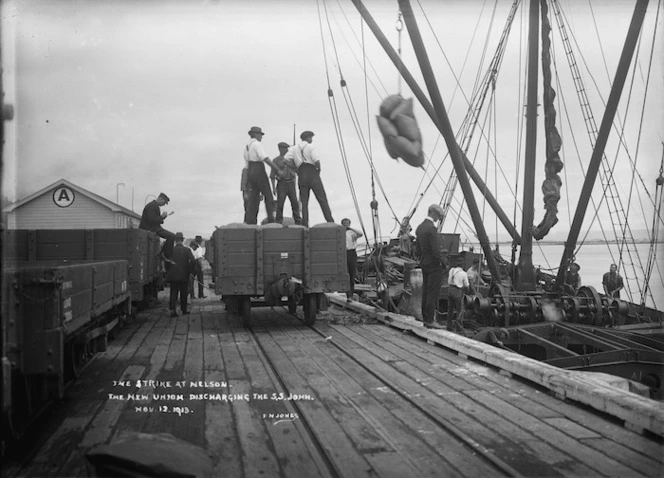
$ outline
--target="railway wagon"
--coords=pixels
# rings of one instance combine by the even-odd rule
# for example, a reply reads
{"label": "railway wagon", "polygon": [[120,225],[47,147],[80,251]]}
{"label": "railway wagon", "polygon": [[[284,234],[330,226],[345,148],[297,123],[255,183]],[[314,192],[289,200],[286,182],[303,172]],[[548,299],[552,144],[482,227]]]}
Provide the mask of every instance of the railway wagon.
{"label": "railway wagon", "polygon": [[105,350],[108,336],[131,312],[131,294],[128,288],[128,262],[123,261],[83,261],[67,263],[60,261],[4,262],[2,281],[2,366],[3,370],[2,413],[11,433],[19,436],[34,417],[52,401],[63,397],[65,383],[76,376],[92,353]]}
{"label": "railway wagon", "polygon": [[263,297],[267,305],[278,305],[286,296],[289,310],[294,314],[298,305],[302,303],[306,323],[310,325],[315,322],[317,311],[326,305],[325,292],[348,292],[350,283],[347,269],[345,243],[345,231],[342,226],[332,223],[325,223],[310,228],[293,225],[270,224],[262,226],[239,224],[230,224],[216,229],[212,235],[213,274],[216,294],[222,296],[228,308],[239,313],[245,326],[250,326],[251,297]]}
{"label": "railway wagon", "polygon": [[60,261],[103,260],[126,260],[128,264],[127,283],[132,296],[132,300],[141,305],[145,305],[156,298],[162,279],[162,266],[158,256],[161,246],[161,240],[156,234],[140,229],[95,229],[83,230],[79,229],[45,230],[8,230],[5,234],[5,259],[12,261]]}

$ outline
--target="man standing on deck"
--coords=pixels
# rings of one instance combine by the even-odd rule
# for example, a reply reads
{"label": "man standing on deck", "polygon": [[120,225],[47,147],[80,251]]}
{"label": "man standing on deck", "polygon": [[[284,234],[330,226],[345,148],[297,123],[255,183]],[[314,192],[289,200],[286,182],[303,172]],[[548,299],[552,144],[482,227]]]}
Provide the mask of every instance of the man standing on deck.
{"label": "man standing on deck", "polygon": [[581,286],[581,278],[579,274],[580,266],[574,262],[569,265],[569,270],[565,273],[564,286],[569,293],[576,294],[578,290]]}
{"label": "man standing on deck", "polygon": [[302,225],[309,227],[309,221],[308,206],[310,193],[312,190],[319,203],[325,219],[328,222],[334,222],[320,175],[321,168],[320,163],[320,159],[316,149],[311,144],[313,139],[314,133],[310,131],[304,131],[300,136],[302,141],[298,144],[290,148],[286,158],[292,158],[298,170],[299,180],[300,199],[302,203]]}
{"label": "man standing on deck", "polygon": [[298,225],[302,223],[297,195],[297,170],[292,157],[286,159],[285,156],[289,149],[289,145],[284,142],[279,142],[278,147],[280,154],[272,160],[281,173],[281,177],[277,174],[277,170],[273,169],[270,175],[273,190],[277,190],[276,217],[276,223],[283,223],[283,210],[286,197],[288,197],[291,205],[294,222]]}
{"label": "man standing on deck", "polygon": [[189,278],[194,269],[194,258],[191,249],[183,245],[184,238],[182,233],[178,232],[174,236],[175,245],[172,254],[172,264],[167,271],[166,278],[170,285],[170,300],[169,304],[171,312],[171,317],[177,317],[176,305],[179,295],[181,311],[184,316],[189,313],[187,307],[189,283]]}
{"label": "man standing on deck", "polygon": [[616,264],[611,264],[610,271],[604,274],[602,282],[605,294],[610,297],[620,299],[620,290],[624,289],[623,278],[617,273],[618,267]]}
{"label": "man standing on deck", "polygon": [[244,221],[247,224],[257,224],[257,218],[260,202],[261,193],[265,199],[268,218],[268,222],[274,223],[274,200],[268,177],[265,170],[265,164],[268,164],[272,169],[276,169],[274,164],[265,151],[261,142],[264,134],[261,128],[256,126],[252,126],[248,133],[251,138],[250,142],[245,146],[244,156],[245,166],[247,169],[247,178],[248,198]]}
{"label": "man standing on deck", "polygon": [[447,330],[454,330],[455,324],[458,331],[463,331],[463,326],[462,320],[463,298],[464,294],[469,292],[470,285],[467,273],[461,266],[463,263],[463,258],[458,258],[457,266],[450,269],[448,277],[448,297]]}
{"label": "man standing on deck", "polygon": [[347,218],[343,218],[341,224],[345,227],[346,241],[347,265],[350,281],[350,291],[348,297],[352,299],[354,291],[355,278],[357,274],[357,253],[356,251],[358,238],[362,237],[363,235],[362,231],[357,230],[350,227],[351,221]]}
{"label": "man standing on deck", "polygon": [[477,287],[481,285],[486,286],[487,285],[481,276],[480,268],[481,262],[479,258],[475,258],[473,261],[473,265],[468,269],[467,274],[469,282],[472,286],[476,293],[477,291]]}
{"label": "man standing on deck", "polygon": [[422,316],[425,327],[432,327],[439,301],[439,296],[443,278],[443,271],[446,265],[442,258],[438,233],[434,223],[443,218],[444,212],[442,208],[436,204],[432,204],[428,209],[428,217],[416,228],[416,238],[421,257],[420,266],[422,270],[423,279],[422,306]]}
{"label": "man standing on deck", "polygon": [[164,260],[168,263],[173,249],[173,243],[175,235],[171,232],[164,229],[162,225],[169,213],[164,212],[160,212],[160,207],[166,205],[170,200],[168,196],[162,192],[157,198],[146,205],[143,210],[139,228],[153,232],[166,240],[160,254]]}

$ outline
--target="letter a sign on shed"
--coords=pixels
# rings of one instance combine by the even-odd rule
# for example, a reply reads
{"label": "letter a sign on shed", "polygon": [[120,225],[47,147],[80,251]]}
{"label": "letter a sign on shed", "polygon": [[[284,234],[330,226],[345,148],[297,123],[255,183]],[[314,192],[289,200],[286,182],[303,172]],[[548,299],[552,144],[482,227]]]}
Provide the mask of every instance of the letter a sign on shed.
{"label": "letter a sign on shed", "polygon": [[53,200],[56,205],[63,208],[68,207],[73,204],[75,197],[74,192],[71,188],[64,186],[55,189],[53,193]]}

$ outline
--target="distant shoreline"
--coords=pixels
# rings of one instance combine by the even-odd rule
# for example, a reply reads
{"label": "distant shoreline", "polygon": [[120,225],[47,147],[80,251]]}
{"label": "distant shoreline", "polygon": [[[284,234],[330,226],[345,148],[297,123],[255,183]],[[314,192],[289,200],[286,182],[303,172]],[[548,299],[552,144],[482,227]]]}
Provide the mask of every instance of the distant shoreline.
{"label": "distant shoreline", "polygon": [[[604,245],[608,244],[613,245],[619,245],[620,243],[615,241],[595,240],[587,240],[582,243],[577,241],[577,246],[582,245]],[[540,245],[565,245],[566,241],[533,241],[533,245],[539,244]],[[644,240],[635,240],[633,244],[650,244],[652,241]],[[499,241],[498,244],[511,244],[513,241]],[[656,244],[664,244],[664,240],[660,241],[657,241]],[[477,243],[465,243],[468,244],[479,244]]]}

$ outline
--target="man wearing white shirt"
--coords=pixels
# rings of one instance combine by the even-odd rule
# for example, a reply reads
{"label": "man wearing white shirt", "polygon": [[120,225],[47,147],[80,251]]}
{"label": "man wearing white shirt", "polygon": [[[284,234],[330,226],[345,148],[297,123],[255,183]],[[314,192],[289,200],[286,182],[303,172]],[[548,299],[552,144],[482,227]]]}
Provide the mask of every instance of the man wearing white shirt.
{"label": "man wearing white shirt", "polygon": [[350,227],[351,222],[349,218],[344,218],[341,222],[342,226],[346,229],[346,239],[347,265],[350,282],[350,292],[346,295],[350,298],[353,298],[355,280],[357,273],[357,254],[356,250],[357,246],[357,240],[363,236],[363,232],[359,230]]}
{"label": "man wearing white shirt", "polygon": [[274,213],[275,206],[273,195],[268,177],[266,173],[264,164],[268,164],[273,169],[277,169],[270,158],[265,151],[261,142],[264,134],[261,128],[256,126],[252,126],[247,134],[252,138],[246,146],[244,152],[245,167],[248,169],[247,182],[249,193],[244,221],[247,224],[257,224],[257,218],[260,201],[260,194],[262,194],[266,202],[267,218],[270,223],[275,222]]}
{"label": "man wearing white shirt", "polygon": [[310,131],[304,131],[300,136],[302,141],[299,144],[292,146],[286,156],[287,159],[292,158],[298,170],[299,182],[300,198],[302,205],[302,224],[308,227],[309,223],[308,205],[310,192],[312,190],[319,203],[324,216],[327,222],[334,222],[328,202],[323,184],[320,177],[320,159],[315,148],[311,144],[313,139],[314,133]]}
{"label": "man wearing white shirt", "polygon": [[[204,294],[204,282],[203,269],[204,251],[201,246],[202,240],[202,236],[196,236],[195,240],[191,241],[190,245],[195,261],[193,274],[198,284],[198,298],[201,299],[207,298]],[[191,291],[191,297],[194,298],[194,289],[192,286]]]}
{"label": "man wearing white shirt", "polygon": [[[448,295],[447,330],[453,330],[453,325],[457,320],[462,308],[462,304],[464,293],[469,291],[470,285],[466,271],[458,265],[451,268],[449,272],[448,281],[449,288]],[[458,323],[457,325],[462,329],[462,324]],[[460,258],[458,262],[462,262]]]}

